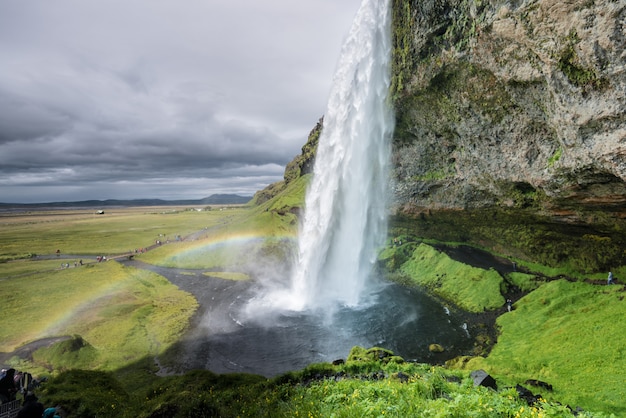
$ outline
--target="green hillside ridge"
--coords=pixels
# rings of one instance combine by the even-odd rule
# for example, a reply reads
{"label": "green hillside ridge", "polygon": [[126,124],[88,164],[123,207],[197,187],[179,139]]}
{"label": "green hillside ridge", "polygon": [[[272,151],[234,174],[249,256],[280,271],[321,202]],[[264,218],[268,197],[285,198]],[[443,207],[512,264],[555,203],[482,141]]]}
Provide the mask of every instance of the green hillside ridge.
{"label": "green hillside ridge", "polygon": [[[389,277],[409,286],[418,286],[469,312],[478,312],[502,309],[504,302],[503,292],[513,291],[526,294],[514,304],[512,312],[503,314],[497,318],[497,343],[483,347],[485,336],[476,329],[476,351],[480,356],[468,356],[449,361],[446,367],[468,370],[484,369],[507,385],[524,384],[528,379],[549,382],[554,388],[554,392],[541,392],[546,399],[600,411],[607,411],[623,417],[626,413],[626,405],[623,401],[624,385],[623,371],[626,366],[623,347],[626,335],[620,319],[626,314],[625,287],[622,280],[619,285],[606,285],[605,273],[563,280],[565,269],[543,268],[536,264],[520,264],[526,272],[509,272],[502,275],[494,270],[474,267],[455,261],[444,253],[424,243],[408,242],[406,235],[401,246],[391,245],[381,252],[380,261],[390,270]],[[626,277],[624,267],[614,271],[617,277]]]}
{"label": "green hillside ridge", "polygon": [[[482,312],[486,310],[491,310],[501,307],[506,302],[501,293],[503,282],[502,278],[496,271],[477,268],[461,263],[453,262],[448,256],[423,243],[417,245],[409,259],[398,269],[403,273],[409,276],[414,283],[429,290],[444,299],[455,302],[461,308],[470,312]],[[385,256],[384,252],[381,257]]]}
{"label": "green hillside ridge", "polygon": [[[185,268],[224,269],[236,272],[247,272],[255,268],[246,262],[252,259],[272,258],[281,263],[286,259],[286,255],[293,249],[294,241],[298,226],[298,214],[304,206],[305,190],[311,175],[304,175],[293,180],[280,192],[272,198],[256,205],[250,205],[246,210],[236,211],[223,222],[208,229],[198,239],[180,242],[174,245],[162,246],[144,254],[137,256],[139,260],[159,266]],[[224,245],[210,245],[217,242]]]}
{"label": "green hillside ridge", "polygon": [[555,399],[571,405],[592,405],[599,410],[610,411],[618,416],[626,416],[626,404],[624,400],[624,371],[626,367],[626,357],[624,353],[624,330],[622,318],[626,316],[625,286],[607,286],[562,280],[557,280],[545,284],[517,302],[513,311],[498,318],[497,323],[501,331],[497,343],[488,357],[471,359],[464,367],[469,369],[482,368],[498,376],[506,383],[525,380],[530,378],[550,382],[554,387],[554,393],[544,393],[548,399]]}

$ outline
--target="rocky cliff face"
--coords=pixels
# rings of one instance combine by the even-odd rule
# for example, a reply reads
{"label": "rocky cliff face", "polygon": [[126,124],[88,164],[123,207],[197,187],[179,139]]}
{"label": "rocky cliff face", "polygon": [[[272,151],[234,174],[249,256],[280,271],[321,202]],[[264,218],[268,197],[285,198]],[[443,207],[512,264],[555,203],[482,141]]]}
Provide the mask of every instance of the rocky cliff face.
{"label": "rocky cliff face", "polygon": [[[579,250],[554,250],[541,261],[553,264],[582,257],[589,259],[576,266],[587,271],[624,262],[623,241],[626,213],[626,3],[622,0],[543,0],[529,1],[443,0],[395,0],[394,5],[394,96],[397,118],[394,146],[394,204],[398,214],[422,221],[420,232],[437,238],[469,240],[517,256],[532,258],[548,245],[583,245]],[[453,210],[456,235],[430,228],[424,214],[431,214],[430,222],[448,217]],[[523,220],[528,227],[517,234],[510,232]],[[543,242],[541,248],[520,241]]]}
{"label": "rocky cliff face", "polygon": [[[617,0],[393,0],[394,34],[392,93],[396,114],[396,129],[393,146],[393,202],[392,233],[473,244],[507,256],[594,273],[626,264],[626,1]],[[255,194],[255,202],[261,203],[281,192],[291,180],[310,171],[323,120],[318,121],[301,153],[285,168],[285,180]]]}

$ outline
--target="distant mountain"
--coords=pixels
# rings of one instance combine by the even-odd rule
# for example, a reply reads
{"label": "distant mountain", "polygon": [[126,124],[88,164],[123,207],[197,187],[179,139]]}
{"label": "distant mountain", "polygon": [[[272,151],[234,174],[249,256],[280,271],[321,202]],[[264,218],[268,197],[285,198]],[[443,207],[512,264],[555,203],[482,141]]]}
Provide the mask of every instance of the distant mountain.
{"label": "distant mountain", "polygon": [[54,202],[26,204],[22,203],[0,203],[0,207],[7,208],[31,208],[54,207],[60,208],[75,207],[99,207],[132,206],[169,206],[192,205],[209,205],[244,204],[251,200],[252,196],[243,196],[231,194],[215,194],[208,197],[196,200],[172,200],[150,199],[120,200],[115,199],[101,200],[91,200],[68,202]]}

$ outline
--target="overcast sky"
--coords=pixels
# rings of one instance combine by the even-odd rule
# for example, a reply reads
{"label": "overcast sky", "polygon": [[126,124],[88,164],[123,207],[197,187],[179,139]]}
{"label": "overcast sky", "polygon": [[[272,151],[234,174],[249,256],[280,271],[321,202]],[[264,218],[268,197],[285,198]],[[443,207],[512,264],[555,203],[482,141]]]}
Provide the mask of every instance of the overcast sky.
{"label": "overcast sky", "polygon": [[285,164],[298,153],[317,121],[324,113],[339,52],[362,0],[0,0],[0,202],[22,203],[135,198],[196,199],[219,193],[249,195],[282,178]]}

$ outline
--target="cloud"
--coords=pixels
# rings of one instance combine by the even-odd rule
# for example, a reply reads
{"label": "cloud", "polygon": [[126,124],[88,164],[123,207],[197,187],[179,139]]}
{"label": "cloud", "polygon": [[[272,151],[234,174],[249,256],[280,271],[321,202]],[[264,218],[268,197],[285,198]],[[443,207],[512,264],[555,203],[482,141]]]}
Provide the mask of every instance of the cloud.
{"label": "cloud", "polygon": [[360,3],[356,0],[337,2],[331,0],[199,1],[152,0],[88,2],[78,0],[28,1],[8,0],[0,3],[0,54],[4,59],[0,71],[0,202],[22,202],[140,197],[172,199],[202,197],[215,193],[236,193],[249,195],[282,177],[283,166],[298,153],[312,127],[324,112],[335,65],[344,38]]}

